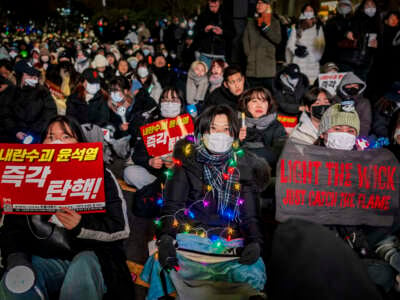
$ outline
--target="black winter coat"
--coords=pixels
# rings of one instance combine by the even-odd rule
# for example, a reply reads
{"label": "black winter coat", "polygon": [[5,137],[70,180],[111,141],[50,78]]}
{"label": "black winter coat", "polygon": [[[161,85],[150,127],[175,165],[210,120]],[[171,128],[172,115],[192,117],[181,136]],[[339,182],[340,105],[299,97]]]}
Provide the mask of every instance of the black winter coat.
{"label": "black winter coat", "polygon": [[[221,5],[217,13],[212,13],[207,6],[205,11],[200,15],[195,28],[195,42],[197,46],[199,51],[208,54],[225,55],[226,45],[226,41],[229,41],[233,38],[234,34],[232,19],[223,13],[225,11]],[[213,31],[205,32],[204,30],[208,25],[212,25],[220,27],[223,31],[222,35],[216,35]]]}
{"label": "black winter coat", "polygon": [[13,133],[21,132],[32,133],[39,136],[45,128],[49,120],[57,115],[57,110],[56,105],[47,88],[40,86],[33,88],[29,87],[17,88],[14,101],[11,107],[11,112],[14,119],[14,128]]}
{"label": "black winter coat", "polygon": [[[257,194],[266,187],[270,177],[269,168],[265,162],[250,152],[245,152],[244,156],[238,159],[238,168],[240,172],[241,196],[245,201],[240,210],[240,216],[241,222],[231,222],[230,225],[238,235],[244,238],[246,244],[253,242],[263,243],[262,236],[259,225],[259,206]],[[182,161],[182,167],[176,166],[174,169],[174,174],[172,178],[166,182],[166,187],[164,191],[164,198],[165,204],[162,210],[162,215],[174,215],[178,210],[189,206],[196,201],[203,199],[205,183],[203,177],[203,165],[196,160],[196,148],[188,157],[183,154],[183,147],[189,143],[185,140],[180,140],[176,145],[174,151],[174,157]],[[228,221],[221,218],[217,211],[217,201],[211,198],[209,206],[203,208],[203,204],[199,203],[191,207],[191,210],[195,215],[192,225],[196,227],[199,226],[206,229],[228,226]],[[178,233],[176,228],[172,226],[173,222],[173,217],[166,217],[162,219],[162,234],[168,234],[174,237]],[[218,230],[211,233],[218,235]]]}
{"label": "black winter coat", "polygon": [[281,153],[287,138],[287,135],[285,129],[279,121],[275,119],[275,120],[270,123],[268,127],[262,130],[252,127],[254,128],[247,127],[247,134],[245,139],[243,142],[243,149],[246,149],[255,154],[259,157],[265,159],[268,163],[272,170],[272,174],[276,174],[274,172],[279,157]]}
{"label": "black winter coat", "polygon": [[12,112],[12,108],[15,95],[16,91],[16,88],[10,81],[5,81],[8,86],[4,91],[0,93],[0,142],[13,142],[15,139],[15,134],[13,137],[13,131],[15,127],[15,123]]}
{"label": "black winter coat", "polygon": [[280,77],[282,74],[281,70],[276,76],[273,82],[273,94],[275,98],[278,105],[278,113],[294,116],[299,116],[300,114],[299,108],[302,104],[302,99],[304,95],[308,90],[309,84],[307,77],[303,74],[300,75],[298,83],[294,91],[282,83]]}
{"label": "black winter coat", "polygon": [[[362,66],[366,67],[370,65],[374,56],[377,50],[368,46],[369,39],[368,34],[374,33],[378,34],[379,30],[377,16],[371,18],[366,15],[362,12],[357,12],[350,22],[350,31],[353,32],[354,37],[357,42],[355,48],[342,48],[342,51],[340,52],[339,63],[344,63],[349,65],[358,67]],[[379,36],[376,37],[379,39]]]}
{"label": "black winter coat", "polygon": [[72,94],[67,100],[67,106],[66,115],[71,116],[78,120],[79,123],[82,124],[88,123],[95,124],[101,127],[106,125],[110,120],[110,110],[107,104],[107,100],[103,95],[101,90],[96,93],[92,99],[87,102],[83,99],[80,98],[78,93]]}
{"label": "black winter coat", "polygon": [[236,96],[231,93],[229,89],[228,89],[223,85],[220,86],[220,87],[216,89],[210,94],[206,97],[205,102],[205,108],[212,105],[216,105],[225,104],[230,106],[233,110],[237,110],[238,108],[238,104],[239,96]]}

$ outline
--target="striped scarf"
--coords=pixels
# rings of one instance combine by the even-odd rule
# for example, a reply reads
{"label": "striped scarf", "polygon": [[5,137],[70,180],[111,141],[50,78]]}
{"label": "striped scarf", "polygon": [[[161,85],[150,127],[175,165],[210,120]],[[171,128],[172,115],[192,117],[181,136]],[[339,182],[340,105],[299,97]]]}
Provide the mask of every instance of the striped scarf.
{"label": "striped scarf", "polygon": [[[213,198],[218,201],[218,213],[227,217],[230,221],[239,218],[239,210],[237,204],[237,192],[234,191],[234,184],[239,182],[239,176],[237,170],[232,174],[228,174],[229,159],[233,157],[233,151],[231,150],[226,153],[220,154],[212,154],[202,145],[198,148],[196,159],[198,162],[203,164],[203,172],[205,183],[212,186],[212,190]],[[228,179],[224,179],[224,174],[227,174]]]}

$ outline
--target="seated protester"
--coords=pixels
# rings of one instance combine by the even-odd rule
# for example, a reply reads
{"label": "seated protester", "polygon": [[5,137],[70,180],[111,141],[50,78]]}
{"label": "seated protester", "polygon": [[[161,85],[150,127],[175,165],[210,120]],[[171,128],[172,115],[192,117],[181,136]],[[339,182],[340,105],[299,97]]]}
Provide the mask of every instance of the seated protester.
{"label": "seated protester", "polygon": [[125,77],[120,76],[112,79],[110,82],[108,93],[108,106],[112,112],[110,115],[110,122],[116,130],[113,136],[117,139],[128,134],[129,125],[128,118],[128,110],[131,105],[133,101],[129,91],[130,87],[129,82]]}
{"label": "seated protester", "polygon": [[130,94],[133,98],[131,106],[128,109],[128,116],[127,120],[131,125],[135,125],[133,123],[141,124],[140,120],[150,118],[151,114],[157,107],[157,102],[149,95],[148,90],[144,88],[139,80],[133,79],[131,85]]}
{"label": "seated protester", "polygon": [[80,124],[90,123],[103,127],[108,124],[110,117],[110,110],[107,104],[107,95],[105,91],[100,88],[100,76],[96,70],[88,68],[84,71],[82,75],[83,82],[80,83],[72,94],[68,97],[66,115],[74,117]]}
{"label": "seated protester", "polygon": [[90,56],[88,52],[84,50],[78,50],[74,65],[75,70],[79,73],[81,74],[81,73],[88,68],[90,68]]}
{"label": "seated protester", "polygon": [[212,61],[209,74],[209,87],[208,92],[211,93],[217,88],[221,86],[223,82],[223,78],[224,70],[227,66],[226,62],[221,59],[217,59],[213,61]]}
{"label": "seated protester", "polygon": [[114,53],[110,52],[107,52],[106,57],[108,64],[108,66],[113,70],[111,71],[115,71],[116,67],[116,61],[117,61]]}
{"label": "seated protester", "polygon": [[344,104],[338,104],[338,103],[331,106],[326,110],[321,119],[318,132],[318,140],[314,143],[317,145],[324,146],[328,148],[342,150],[355,150],[356,139],[359,135],[360,131],[360,120],[358,114],[353,106],[348,106]]}
{"label": "seated protester", "polygon": [[400,163],[400,108],[396,110],[396,111],[392,116],[391,120],[389,124],[389,136],[390,144],[388,147],[389,150],[392,151],[399,161]]}
{"label": "seated protester", "polygon": [[346,103],[354,105],[360,119],[361,127],[359,135],[363,137],[368,136],[370,131],[372,118],[371,107],[370,101],[363,97],[363,91],[365,90],[366,86],[365,82],[364,82],[352,72],[348,72],[343,78],[337,89],[337,97],[336,102]]}
{"label": "seated protester", "polygon": [[224,71],[224,81],[222,86],[216,89],[210,94],[207,97],[205,101],[205,108],[209,106],[214,105],[224,104],[229,105],[232,109],[237,110],[238,108],[238,102],[239,98],[245,90],[245,77],[241,70],[238,66],[228,66]]}
{"label": "seated protester", "polygon": [[[396,276],[395,272],[400,272],[400,262],[398,258],[400,255],[394,247],[399,243],[393,235],[398,232],[399,216],[395,216],[394,224],[390,227],[356,226],[335,226],[335,228],[343,239],[347,240],[349,236],[354,234],[354,241],[351,242],[354,247],[354,251],[359,251],[360,257],[375,258],[375,260],[370,261],[366,261],[369,275],[373,282],[381,287],[388,292],[393,286]],[[325,112],[321,120],[319,128],[319,138],[315,144],[331,149],[351,151],[356,151],[356,140],[359,135],[360,129],[360,120],[354,107],[344,104],[334,104]],[[389,266],[383,262],[377,262],[376,257],[384,260],[390,264]]]}
{"label": "seated protester", "polygon": [[167,118],[174,118],[185,112],[184,100],[179,94],[178,90],[172,87],[167,87],[163,92],[160,99],[159,107],[155,110],[153,110],[150,116],[141,120],[135,120],[135,127],[131,144],[134,149],[132,159],[135,165],[125,168],[124,173],[124,179],[126,183],[137,188],[135,195],[135,203],[134,212],[136,216],[153,217],[160,211],[156,211],[157,205],[153,202],[154,206],[146,205],[146,199],[151,197],[155,198],[161,191],[161,179],[165,167],[169,169],[173,167],[173,163],[171,157],[151,157],[148,153],[141,135],[140,130],[141,126]]}
{"label": "seated protester", "polygon": [[207,74],[208,68],[205,62],[199,61],[194,61],[191,65],[189,70],[187,79],[186,84],[186,100],[189,105],[196,105],[200,112],[207,92],[208,86],[208,79]]}
{"label": "seated protester", "polygon": [[[260,256],[263,240],[259,224],[257,197],[259,191],[264,189],[269,180],[269,168],[265,161],[247,151],[240,155],[235,154],[241,148],[233,148],[233,143],[239,133],[239,123],[235,113],[228,105],[219,105],[206,108],[196,121],[196,136],[200,136],[199,145],[185,139],[181,140],[175,145],[174,158],[183,163],[174,167],[173,174],[166,182],[158,236],[159,262],[163,268],[169,269],[179,265],[178,274],[186,280],[205,280],[247,283],[255,290],[262,290],[266,281],[265,266]],[[234,256],[233,260],[209,264],[205,264],[189,259],[181,252],[177,252],[174,243],[175,238],[179,249],[200,253],[205,262],[210,255]],[[228,246],[230,241],[236,242]],[[154,276],[160,272],[153,272]],[[152,292],[152,285],[149,292]]]}
{"label": "seated protester", "polygon": [[10,81],[5,78],[0,74],[0,143],[13,142],[15,138],[12,133],[12,132],[15,127],[14,119],[12,115],[12,107],[15,95],[16,90],[16,86]]}
{"label": "seated protester", "polygon": [[378,137],[389,137],[389,123],[395,111],[400,108],[400,82],[394,82],[390,90],[385,93],[378,101],[374,106],[371,133],[372,134]]}
{"label": "seated protester", "polygon": [[276,164],[285,143],[287,135],[281,123],[277,121],[274,101],[270,92],[264,88],[252,88],[243,93],[239,100],[239,110],[245,114],[245,125],[242,120],[242,126],[239,137],[244,149],[249,151],[266,160],[271,168],[275,171]]}
{"label": "seated protester", "polygon": [[114,74],[113,70],[108,64],[108,62],[105,56],[101,54],[97,54],[92,62],[91,67],[97,71],[99,76],[100,76],[101,89],[106,90],[107,86],[110,80]]}
{"label": "seated protester", "polygon": [[156,76],[162,87],[163,88],[167,87],[168,86],[174,86],[176,83],[176,76],[172,69],[171,68],[169,64],[168,66],[166,59],[162,53],[156,53],[154,56],[154,61],[152,67],[153,72]]}
{"label": "seated protester", "polygon": [[286,131],[289,135],[297,124],[301,113],[305,110],[302,100],[309,87],[309,83],[307,77],[302,73],[300,71],[299,67],[295,64],[290,64],[277,74],[273,82],[273,94],[276,100],[278,107],[278,119],[285,128]]}
{"label": "seated protester", "polygon": [[15,76],[13,72],[13,63],[11,62],[7,59],[0,59],[0,75],[4,77],[4,78],[8,80],[15,85],[16,85],[16,80]]}
{"label": "seated protester", "polygon": [[324,113],[331,105],[332,99],[328,92],[322,88],[314,87],[304,95],[303,102],[306,110],[302,112],[299,122],[288,138],[296,140],[296,142],[312,145],[318,138],[318,132],[320,121]]}
{"label": "seated protester", "polygon": [[[6,271],[0,283],[0,299],[96,299],[101,300],[105,294],[113,299],[126,299],[130,297],[131,289],[131,277],[126,265],[126,260],[123,248],[123,240],[128,238],[130,231],[126,211],[126,203],[119,186],[113,174],[106,168],[104,172],[105,213],[97,213],[79,214],[70,208],[61,208],[55,215],[63,227],[49,223],[50,216],[42,215],[7,215],[4,219],[4,224],[1,230],[1,254],[5,263]],[[78,123],[71,118],[62,116],[58,116],[49,122],[43,133],[42,144],[74,144],[86,141]],[[15,278],[23,275],[25,281],[16,282]]]}
{"label": "seated protester", "polygon": [[56,105],[50,94],[48,89],[40,84],[39,81],[40,72],[34,68],[27,62],[25,60],[21,60],[15,65],[15,69],[17,77],[17,88],[14,99],[12,100],[11,113],[14,123],[14,128],[11,128],[14,142],[23,142],[24,138],[30,135],[37,138],[44,129],[47,122],[53,117],[57,115]]}
{"label": "seated protester", "polygon": [[136,70],[135,79],[137,79],[141,84],[143,88],[147,90],[148,94],[158,103],[159,100],[162,92],[162,88],[157,78],[152,72],[150,68],[148,63],[144,61],[140,61],[137,66]]}
{"label": "seated protester", "polygon": [[133,74],[133,68],[134,70],[136,68],[137,62],[135,59],[136,65],[134,65],[134,68],[131,65],[129,61],[122,58],[118,61],[117,65],[117,69],[115,73],[116,76],[122,76],[126,78],[130,81]]}

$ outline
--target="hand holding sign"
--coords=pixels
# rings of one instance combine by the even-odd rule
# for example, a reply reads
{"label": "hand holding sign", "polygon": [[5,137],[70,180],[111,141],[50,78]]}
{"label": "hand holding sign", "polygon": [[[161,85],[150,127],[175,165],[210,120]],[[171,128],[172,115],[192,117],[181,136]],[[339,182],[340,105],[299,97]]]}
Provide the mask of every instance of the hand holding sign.
{"label": "hand holding sign", "polygon": [[161,157],[158,156],[158,157],[151,158],[149,161],[149,165],[153,168],[157,169],[161,169],[163,165],[163,161],[162,161]]}
{"label": "hand holding sign", "polygon": [[56,216],[64,226],[66,229],[71,230],[77,226],[80,222],[82,218],[82,216],[73,210],[70,209],[66,207],[61,208],[61,211],[56,212]]}

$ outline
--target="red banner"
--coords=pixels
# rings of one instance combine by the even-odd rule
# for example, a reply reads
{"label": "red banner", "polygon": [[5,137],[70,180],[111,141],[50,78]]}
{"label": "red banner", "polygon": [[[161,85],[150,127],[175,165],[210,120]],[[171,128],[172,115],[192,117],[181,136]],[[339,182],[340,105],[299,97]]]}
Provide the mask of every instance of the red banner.
{"label": "red banner", "polygon": [[105,205],[103,156],[101,143],[80,143],[78,144],[35,144],[31,145],[13,144],[0,144],[0,202],[4,214],[51,214],[63,207],[67,207],[82,213],[104,212]]}
{"label": "red banner", "polygon": [[178,140],[183,138],[188,135],[192,135],[194,132],[194,125],[192,120],[189,114],[184,114],[175,118],[165,119],[145,125],[140,128],[142,137],[147,150],[150,156],[161,156],[172,153],[175,144]]}

